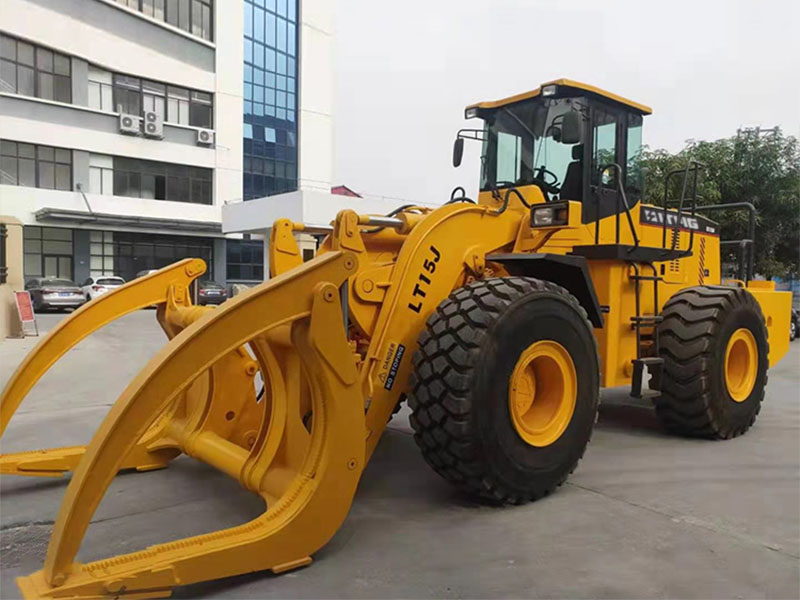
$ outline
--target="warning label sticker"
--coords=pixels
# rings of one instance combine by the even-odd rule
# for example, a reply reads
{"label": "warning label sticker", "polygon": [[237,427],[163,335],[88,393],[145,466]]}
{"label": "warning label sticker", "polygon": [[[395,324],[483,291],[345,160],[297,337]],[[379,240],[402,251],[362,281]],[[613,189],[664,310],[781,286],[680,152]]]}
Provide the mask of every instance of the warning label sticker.
{"label": "warning label sticker", "polygon": [[[386,365],[389,367],[388,374],[382,374],[380,376],[386,390],[391,390],[395,382],[396,376],[403,357],[405,352],[405,346],[398,344],[396,351],[390,365]],[[388,356],[391,356],[391,350],[394,344],[391,344],[389,350]]]}

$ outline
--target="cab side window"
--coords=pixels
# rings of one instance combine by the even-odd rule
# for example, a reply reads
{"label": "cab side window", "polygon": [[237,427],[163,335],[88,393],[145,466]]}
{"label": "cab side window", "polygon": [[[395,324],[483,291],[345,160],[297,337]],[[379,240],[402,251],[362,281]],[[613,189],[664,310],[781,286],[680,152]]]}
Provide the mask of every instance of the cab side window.
{"label": "cab side window", "polygon": [[625,170],[626,168],[625,186],[626,190],[636,194],[641,194],[641,165],[642,143],[642,123],[643,119],[641,115],[629,114],[627,118],[626,159]]}
{"label": "cab side window", "polygon": [[593,186],[612,188],[616,187],[616,175],[613,170],[607,170],[601,173],[600,167],[616,162],[617,143],[617,128],[616,115],[597,107],[595,111],[595,120],[593,128],[593,149],[591,175],[591,182]]}
{"label": "cab side window", "polygon": [[497,183],[504,182],[516,183],[520,177],[520,168],[522,153],[522,141],[521,137],[508,133],[498,131],[497,136],[497,168],[496,177]]}

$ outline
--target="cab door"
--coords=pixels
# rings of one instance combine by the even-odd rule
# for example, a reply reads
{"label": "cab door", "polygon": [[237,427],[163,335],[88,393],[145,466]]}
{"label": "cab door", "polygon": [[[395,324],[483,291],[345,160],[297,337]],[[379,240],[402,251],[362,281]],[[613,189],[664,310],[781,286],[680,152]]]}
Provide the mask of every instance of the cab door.
{"label": "cab door", "polygon": [[596,101],[591,104],[591,130],[587,149],[589,169],[589,202],[584,204],[584,222],[592,222],[616,214],[622,205],[618,190],[617,173],[614,169],[602,170],[602,167],[613,163],[624,164],[621,154],[623,146],[624,113],[611,106]]}

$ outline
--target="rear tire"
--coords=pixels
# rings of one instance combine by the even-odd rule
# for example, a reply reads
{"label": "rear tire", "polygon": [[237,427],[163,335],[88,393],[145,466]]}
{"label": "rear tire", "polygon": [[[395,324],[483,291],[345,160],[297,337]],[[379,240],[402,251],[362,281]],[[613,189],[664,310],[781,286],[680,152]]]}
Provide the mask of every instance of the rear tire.
{"label": "rear tire", "polygon": [[[686,436],[727,439],[743,434],[755,421],[764,398],[767,376],[769,348],[763,314],[758,303],[746,289],[717,286],[701,286],[686,289],[674,295],[666,304],[662,313],[663,321],[658,325],[661,355],[664,360],[661,395],[655,401],[656,414],[663,425],[669,431]],[[747,348],[748,343],[756,353],[749,358],[746,352],[740,362],[743,366],[737,370],[737,347]]]}
{"label": "rear tire", "polygon": [[[532,278],[512,277],[479,281],[454,291],[431,315],[419,339],[419,349],[414,355],[409,398],[415,440],[429,466],[463,492],[496,503],[522,503],[540,498],[555,489],[574,470],[589,441],[597,413],[599,389],[599,369],[596,342],[585,311],[571,294],[559,286]],[[510,381],[517,376],[519,364],[526,368],[525,357],[532,347],[543,344],[559,349],[573,366],[569,382],[573,407],[549,441],[536,445],[523,437],[517,413],[526,411],[512,408],[509,395]],[[547,387],[559,378],[543,375],[537,370],[530,406],[545,406]]]}

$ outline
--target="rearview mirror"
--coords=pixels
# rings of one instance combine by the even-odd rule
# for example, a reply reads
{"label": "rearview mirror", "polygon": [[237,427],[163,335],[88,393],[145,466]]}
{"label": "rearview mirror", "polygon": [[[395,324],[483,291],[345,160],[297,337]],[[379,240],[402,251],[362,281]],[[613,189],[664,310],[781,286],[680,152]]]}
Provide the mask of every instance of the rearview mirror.
{"label": "rearview mirror", "polygon": [[547,130],[544,137],[552,137],[553,141],[559,143],[562,141],[562,133],[561,128],[556,125],[551,125]]}
{"label": "rearview mirror", "polygon": [[581,134],[582,119],[579,112],[572,110],[564,114],[561,126],[561,142],[565,144],[575,144],[581,142],[582,137]]}
{"label": "rearview mirror", "polygon": [[464,139],[460,137],[457,137],[454,143],[453,150],[453,155],[452,159],[454,167],[459,167],[462,161],[464,144]]}

